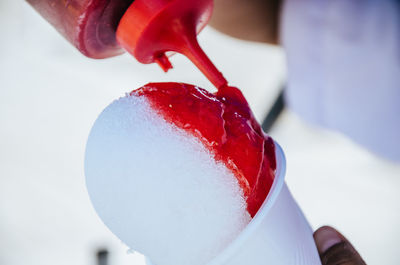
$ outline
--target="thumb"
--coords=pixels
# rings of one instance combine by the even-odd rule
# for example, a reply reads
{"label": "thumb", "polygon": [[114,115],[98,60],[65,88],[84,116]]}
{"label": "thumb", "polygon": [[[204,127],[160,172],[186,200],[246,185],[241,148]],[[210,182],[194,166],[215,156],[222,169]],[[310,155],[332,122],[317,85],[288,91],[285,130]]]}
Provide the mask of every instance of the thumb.
{"label": "thumb", "polygon": [[366,265],[366,264],[356,250],[346,238],[333,228],[328,226],[325,226],[320,228],[314,233],[314,237],[321,260],[322,265]]}

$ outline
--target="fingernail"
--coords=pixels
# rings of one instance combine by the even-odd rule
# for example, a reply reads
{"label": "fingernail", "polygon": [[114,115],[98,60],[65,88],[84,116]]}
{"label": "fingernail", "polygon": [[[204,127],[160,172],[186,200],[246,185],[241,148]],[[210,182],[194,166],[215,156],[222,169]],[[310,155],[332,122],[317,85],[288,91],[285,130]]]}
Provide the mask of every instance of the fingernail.
{"label": "fingernail", "polygon": [[330,227],[322,227],[314,233],[314,237],[319,253],[323,253],[330,248],[335,245],[343,241],[343,239],[338,232],[334,229]]}

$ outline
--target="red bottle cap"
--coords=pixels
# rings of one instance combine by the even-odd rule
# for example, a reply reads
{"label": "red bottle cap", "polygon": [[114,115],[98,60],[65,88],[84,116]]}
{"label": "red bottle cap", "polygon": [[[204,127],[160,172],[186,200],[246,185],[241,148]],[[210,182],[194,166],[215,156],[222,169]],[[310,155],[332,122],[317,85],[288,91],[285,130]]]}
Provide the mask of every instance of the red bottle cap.
{"label": "red bottle cap", "polygon": [[227,85],[227,81],[210,60],[198,44],[197,38],[197,34],[205,27],[211,16],[213,5],[213,0],[135,0],[128,9],[120,21],[117,31],[117,40],[121,46],[134,56],[139,62],[147,64],[155,62],[159,64],[164,71],[168,71],[172,66],[168,58],[165,53],[169,51],[176,52],[183,54],[191,60],[212,83],[218,88],[222,87]]}

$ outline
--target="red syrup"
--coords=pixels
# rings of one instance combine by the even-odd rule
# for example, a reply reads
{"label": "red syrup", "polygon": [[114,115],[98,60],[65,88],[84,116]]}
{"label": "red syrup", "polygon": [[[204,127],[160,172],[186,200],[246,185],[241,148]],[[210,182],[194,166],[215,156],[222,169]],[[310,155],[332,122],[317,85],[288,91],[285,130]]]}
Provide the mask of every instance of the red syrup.
{"label": "red syrup", "polygon": [[214,156],[217,161],[221,161],[235,174],[246,199],[248,212],[253,218],[267,196],[273,182],[276,166],[274,141],[264,133],[255,119],[242,93],[236,88],[227,86],[227,81],[203,51],[197,41],[197,35],[205,26],[210,19],[213,7],[213,0],[135,0],[127,10],[121,20],[117,30],[117,42],[141,63],[158,63],[164,71],[168,71],[172,66],[165,52],[170,51],[181,53],[191,60],[219,91],[214,94],[192,85],[177,83],[150,83],[139,89],[132,92],[132,95],[145,96],[164,119],[198,138]]}
{"label": "red syrup", "polygon": [[130,93],[133,95],[146,97],[154,109],[167,121],[197,137],[214,156],[217,161],[221,161],[233,172],[237,179],[246,199],[248,212],[253,218],[261,206],[268,194],[273,182],[276,167],[275,152],[275,146],[273,140],[263,132],[251,111],[247,102],[238,88],[226,86],[220,88],[218,92],[212,93],[193,85],[178,83],[150,83]]}

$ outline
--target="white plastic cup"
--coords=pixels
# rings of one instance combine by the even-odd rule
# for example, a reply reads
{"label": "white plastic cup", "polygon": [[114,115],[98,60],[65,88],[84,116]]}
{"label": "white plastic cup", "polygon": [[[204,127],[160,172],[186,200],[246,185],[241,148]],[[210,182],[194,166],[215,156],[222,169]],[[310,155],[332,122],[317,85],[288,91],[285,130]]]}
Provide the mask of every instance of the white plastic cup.
{"label": "white plastic cup", "polygon": [[[205,265],[321,265],[318,253],[312,236],[313,232],[305,217],[292,196],[284,180],[286,169],[286,160],[283,151],[276,142],[276,157],[277,163],[276,176],[270,192],[262,206],[252,220],[233,242],[217,256]],[[147,265],[153,264],[146,258]]]}

